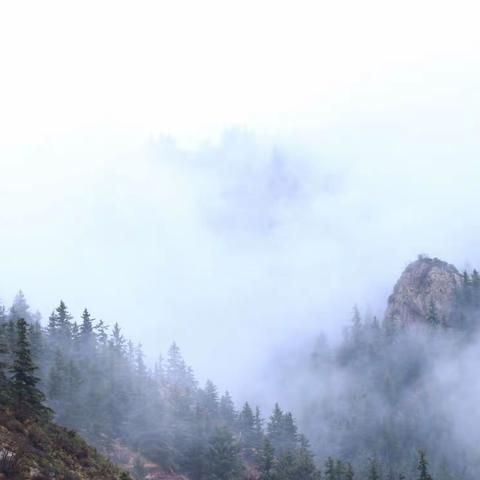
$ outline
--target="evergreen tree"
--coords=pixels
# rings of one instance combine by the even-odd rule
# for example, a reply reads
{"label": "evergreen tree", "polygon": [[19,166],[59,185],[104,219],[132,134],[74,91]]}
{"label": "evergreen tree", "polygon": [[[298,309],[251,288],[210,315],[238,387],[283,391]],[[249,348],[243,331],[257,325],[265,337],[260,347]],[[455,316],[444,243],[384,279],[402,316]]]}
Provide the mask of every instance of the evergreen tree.
{"label": "evergreen tree", "polygon": [[[320,473],[317,469],[315,464],[313,455],[311,451],[309,443],[305,436],[300,435],[299,440],[299,448],[297,453],[296,464],[296,478],[304,480],[320,480]],[[337,467],[337,471],[339,470]]]}
{"label": "evergreen tree", "polygon": [[56,339],[58,332],[59,327],[58,322],[58,318],[55,311],[54,311],[50,314],[47,328],[49,335],[51,339]]}
{"label": "evergreen tree", "polygon": [[104,320],[99,320],[97,324],[93,327],[96,333],[96,337],[100,345],[104,346],[105,347],[107,343],[108,337],[107,330],[108,332],[108,326],[102,321]]}
{"label": "evergreen tree", "polygon": [[260,454],[257,459],[257,467],[259,471],[260,475],[260,480],[273,480],[273,473],[275,456],[275,452],[274,448],[272,444],[268,438],[264,438],[263,444],[261,449]]}
{"label": "evergreen tree", "polygon": [[90,338],[93,334],[93,323],[94,319],[91,316],[87,309],[85,308],[82,314],[81,319],[82,317],[82,322],[80,326],[80,333],[83,338]]}
{"label": "evergreen tree", "polygon": [[418,453],[418,459],[417,470],[419,471],[419,475],[418,480],[432,480],[432,478],[429,473],[428,468],[429,465],[426,456],[425,452],[423,450],[419,450]]}
{"label": "evergreen tree", "polygon": [[39,417],[47,413],[48,409],[43,405],[44,395],[37,387],[40,380],[34,375],[37,368],[33,363],[30,350],[30,345],[27,336],[27,322],[22,318],[17,321],[17,346],[14,355],[14,361],[11,370],[11,387],[17,416],[21,418],[32,417]]}
{"label": "evergreen tree", "polygon": [[276,462],[274,472],[274,480],[291,480],[301,478],[297,476],[297,467],[295,453],[291,450],[283,450],[278,456]]}
{"label": "evergreen tree", "polygon": [[63,300],[61,300],[59,305],[56,309],[56,321],[60,337],[63,341],[67,341],[71,339],[72,335],[72,326],[71,321],[73,318]]}
{"label": "evergreen tree", "polygon": [[6,312],[5,310],[5,306],[0,304],[0,326],[6,324],[8,319],[7,318]]}
{"label": "evergreen tree", "polygon": [[253,456],[253,452],[252,450],[255,446],[255,424],[254,415],[252,410],[248,402],[246,402],[243,407],[238,417],[238,428],[240,436],[242,446],[246,455],[251,460]]}
{"label": "evergreen tree", "polygon": [[0,326],[0,405],[5,404],[8,398],[8,385],[6,371],[7,365],[6,360],[6,356],[8,352],[7,347],[5,341],[5,333],[6,327],[3,322]]}
{"label": "evergreen tree", "polygon": [[234,404],[230,394],[227,390],[220,399],[219,406],[219,415],[224,424],[231,429],[233,428],[237,417]]}
{"label": "evergreen tree", "polygon": [[368,476],[368,480],[380,480],[380,475],[378,463],[375,457],[374,459],[370,459],[369,463]]}
{"label": "evergreen tree", "polygon": [[281,449],[283,446],[284,419],[284,415],[277,402],[272,413],[267,426],[267,431],[268,437],[275,449]]}
{"label": "evergreen tree", "polygon": [[217,388],[211,380],[207,380],[204,388],[204,392],[203,407],[205,412],[210,418],[214,418],[218,416],[219,402]]}
{"label": "evergreen tree", "polygon": [[283,418],[283,439],[282,443],[284,448],[288,448],[292,449],[295,448],[297,441],[297,434],[298,430],[297,428],[291,412],[287,412]]}
{"label": "evergreen tree", "polygon": [[147,368],[145,364],[144,358],[145,356],[142,349],[142,345],[138,344],[135,349],[135,359],[134,357],[135,370],[137,374],[140,379],[145,379],[147,376]]}
{"label": "evergreen tree", "polygon": [[44,351],[43,334],[43,330],[39,320],[34,320],[28,327],[28,337],[30,342],[31,348],[31,352],[33,361],[37,364],[41,362],[43,355]]}
{"label": "evergreen tree", "polygon": [[354,480],[354,476],[355,477],[353,469],[351,463],[347,463],[345,469],[344,480]]}
{"label": "evergreen tree", "polygon": [[207,478],[214,480],[235,480],[241,477],[243,467],[240,455],[240,450],[238,446],[235,442],[231,433],[225,427],[216,429],[209,442],[208,455],[208,473]]}
{"label": "evergreen tree", "polygon": [[477,270],[475,269],[474,268],[471,279],[472,297],[473,304],[475,308],[479,308],[480,306],[480,276]]}
{"label": "evergreen tree", "polygon": [[19,290],[15,297],[12,305],[10,309],[10,319],[15,322],[21,318],[26,319],[27,323],[31,321],[31,317],[30,308],[27,302],[24,294],[22,290]]}
{"label": "evergreen tree", "polygon": [[253,446],[257,454],[260,450],[262,446],[264,437],[263,427],[264,421],[261,415],[258,405],[255,410],[254,425],[254,437]]}
{"label": "evergreen tree", "polygon": [[117,355],[121,357],[126,353],[126,349],[127,343],[124,336],[122,335],[120,326],[116,321],[113,328],[110,340],[110,343],[114,351]]}
{"label": "evergreen tree", "polygon": [[336,470],[335,466],[335,462],[333,458],[332,457],[328,457],[325,463],[325,468],[324,472],[325,476],[325,480],[337,480]]}
{"label": "evergreen tree", "polygon": [[462,279],[463,281],[462,285],[463,289],[463,300],[465,304],[467,306],[471,304],[472,300],[472,283],[467,271],[465,270],[463,273]]}

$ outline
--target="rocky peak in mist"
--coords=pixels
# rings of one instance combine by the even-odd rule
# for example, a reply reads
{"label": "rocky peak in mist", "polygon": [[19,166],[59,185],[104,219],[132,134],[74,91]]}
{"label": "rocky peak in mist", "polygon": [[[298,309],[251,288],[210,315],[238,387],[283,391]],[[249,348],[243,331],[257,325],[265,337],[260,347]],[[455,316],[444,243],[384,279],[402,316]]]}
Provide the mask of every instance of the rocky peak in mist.
{"label": "rocky peak in mist", "polygon": [[408,265],[397,282],[392,293],[389,297],[385,317],[402,324],[410,324],[425,321],[432,304],[432,302],[440,319],[449,320],[453,311],[455,294],[462,281],[462,277],[456,268],[452,265],[437,258],[429,258],[422,255],[416,260]]}

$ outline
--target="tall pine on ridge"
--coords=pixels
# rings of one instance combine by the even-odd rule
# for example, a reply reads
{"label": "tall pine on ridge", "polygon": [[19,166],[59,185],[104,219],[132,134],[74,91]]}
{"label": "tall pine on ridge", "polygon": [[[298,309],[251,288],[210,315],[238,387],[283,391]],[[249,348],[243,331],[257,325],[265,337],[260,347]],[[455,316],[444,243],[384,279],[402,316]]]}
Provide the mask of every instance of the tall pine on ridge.
{"label": "tall pine on ridge", "polygon": [[27,322],[22,318],[17,320],[17,345],[14,354],[14,362],[10,369],[12,376],[10,381],[14,404],[15,413],[20,418],[38,418],[50,411],[43,404],[45,398],[43,394],[37,387],[40,380],[35,375],[36,367],[32,360],[29,341],[27,335]]}

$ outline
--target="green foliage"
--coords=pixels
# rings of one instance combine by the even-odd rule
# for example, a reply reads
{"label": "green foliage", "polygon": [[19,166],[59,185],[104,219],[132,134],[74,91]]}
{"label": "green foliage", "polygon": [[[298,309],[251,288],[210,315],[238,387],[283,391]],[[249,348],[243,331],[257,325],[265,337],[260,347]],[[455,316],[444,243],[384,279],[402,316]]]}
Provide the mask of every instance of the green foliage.
{"label": "green foliage", "polygon": [[423,450],[419,450],[418,453],[418,460],[417,469],[419,473],[418,480],[432,480],[432,478],[429,473],[428,468],[429,465],[426,456],[425,452]]}
{"label": "green foliage", "polygon": [[48,410],[43,404],[45,398],[43,394],[37,387],[40,379],[34,375],[37,368],[33,363],[30,350],[30,344],[27,335],[27,322],[22,318],[17,320],[17,342],[13,364],[11,368],[11,375],[10,386],[15,412],[20,418],[37,417],[45,415]]}
{"label": "green foliage", "polygon": [[[176,344],[171,345],[165,361],[160,358],[152,372],[148,367],[141,348],[126,340],[118,324],[111,329],[101,321],[95,322],[88,310],[84,310],[78,328],[64,302],[59,302],[45,330],[30,314],[31,323],[14,321],[0,312],[0,342],[4,344],[0,357],[0,362],[10,365],[11,379],[4,377],[9,404],[19,404],[12,399],[23,398],[21,409],[17,407],[17,418],[40,418],[44,409],[41,388],[46,392],[48,406],[54,409],[56,419],[64,425],[78,430],[102,451],[110,452],[116,440],[139,453],[133,474],[140,479],[143,473],[140,457],[158,463],[165,469],[186,475],[192,480],[236,479],[248,474],[263,480],[317,480],[321,477],[308,442],[298,431],[294,417],[277,404],[265,425],[259,410],[246,402],[238,413],[228,391],[219,398],[215,384],[209,380],[201,389]],[[352,326],[347,330],[344,343],[336,352],[324,343],[316,343],[320,350],[311,357],[317,370],[334,362],[360,379],[361,391],[354,390],[357,384],[345,385],[351,399],[361,403],[372,392],[384,399],[385,405],[395,406],[401,391],[419,380],[424,370],[422,351],[408,341],[405,332],[391,322],[363,321],[356,310]],[[400,451],[412,430],[401,430],[410,420],[402,419],[385,427],[375,424],[375,411],[367,409],[355,416],[357,405],[352,403],[352,417],[330,417],[337,430],[344,429],[349,441],[342,444],[345,462],[330,457],[325,464],[324,476],[325,480],[380,480],[381,473],[376,461],[363,472],[365,457],[374,451],[390,473],[400,465],[407,471],[409,458]],[[398,349],[409,351],[407,356],[397,357]],[[466,288],[474,289],[473,275]],[[16,308],[26,308],[22,298]],[[326,454],[315,457],[322,463]],[[470,322],[469,311],[462,310]],[[336,445],[332,452],[340,453]],[[356,477],[352,465],[357,469]]]}
{"label": "green foliage", "polygon": [[207,477],[212,480],[234,480],[240,478],[243,471],[243,464],[240,455],[240,449],[229,430],[223,427],[216,429],[209,442],[207,458],[208,458]]}
{"label": "green foliage", "polygon": [[4,405],[7,401],[8,397],[8,385],[6,371],[7,366],[6,357],[8,352],[5,339],[5,333],[6,327],[5,323],[0,323],[0,405]]}
{"label": "green foliage", "polygon": [[261,448],[260,453],[257,459],[257,467],[260,474],[260,480],[273,480],[274,477],[273,472],[274,470],[275,452],[274,448],[270,440],[266,437],[265,437]]}
{"label": "green foliage", "polygon": [[378,462],[375,457],[374,459],[370,459],[369,464],[368,473],[368,477],[367,475],[368,480],[380,480],[381,477],[380,474]]}

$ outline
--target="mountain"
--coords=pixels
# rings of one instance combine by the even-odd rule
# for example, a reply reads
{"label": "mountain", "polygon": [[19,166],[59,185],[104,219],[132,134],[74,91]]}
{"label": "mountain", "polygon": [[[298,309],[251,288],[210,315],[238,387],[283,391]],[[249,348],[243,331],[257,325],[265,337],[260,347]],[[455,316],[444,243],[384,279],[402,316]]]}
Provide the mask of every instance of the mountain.
{"label": "mountain", "polygon": [[[453,265],[439,259],[421,256],[405,268],[388,299],[385,315],[381,320],[369,314],[363,316],[356,308],[350,324],[345,326],[342,339],[332,344],[321,336],[310,356],[282,377],[282,385],[296,382],[290,403],[299,417],[299,426],[311,441],[316,460],[325,466],[322,474],[332,470],[328,459],[333,457],[343,465],[350,464],[355,472],[355,478],[368,479],[432,478],[436,480],[458,479],[473,480],[480,476],[480,457],[478,453],[478,435],[480,420],[475,408],[479,401],[478,359],[480,352],[480,276],[477,269],[460,273]],[[424,455],[428,455],[429,475],[418,476],[418,471],[424,471],[425,461]],[[345,480],[346,476],[341,473],[336,478]]]}
{"label": "mountain", "polygon": [[472,480],[480,476],[480,461],[474,440],[460,432],[476,424],[465,417],[478,402],[477,374],[467,367],[480,348],[480,276],[476,270],[460,274],[455,267],[441,260],[422,257],[407,266],[392,291],[383,321],[371,316],[362,317],[357,309],[341,340],[332,345],[322,337],[313,350],[282,369],[282,400],[287,400],[298,419],[277,404],[266,418],[259,409],[246,402],[237,407],[227,391],[222,396],[211,380],[200,386],[175,343],[150,369],[141,348],[126,339],[117,323],[111,329],[101,320],[95,320],[85,308],[78,324],[62,300],[44,325],[31,311],[21,291],[9,311],[0,305],[0,472],[11,475],[5,478],[72,480],[90,479],[120,480],[128,477],[77,436],[76,431],[116,464],[122,466],[137,480],[267,480],[317,480],[321,474],[327,480],[361,480],[395,480],[418,477],[416,469],[425,468],[427,451],[430,472],[435,480],[459,479]]}
{"label": "mountain", "polygon": [[417,260],[408,265],[398,280],[388,301],[385,318],[390,319],[399,324],[410,324],[426,321],[433,307],[441,321],[447,322],[451,319],[455,309],[456,294],[463,283],[463,277],[454,266],[437,258],[429,258],[421,255]]}

